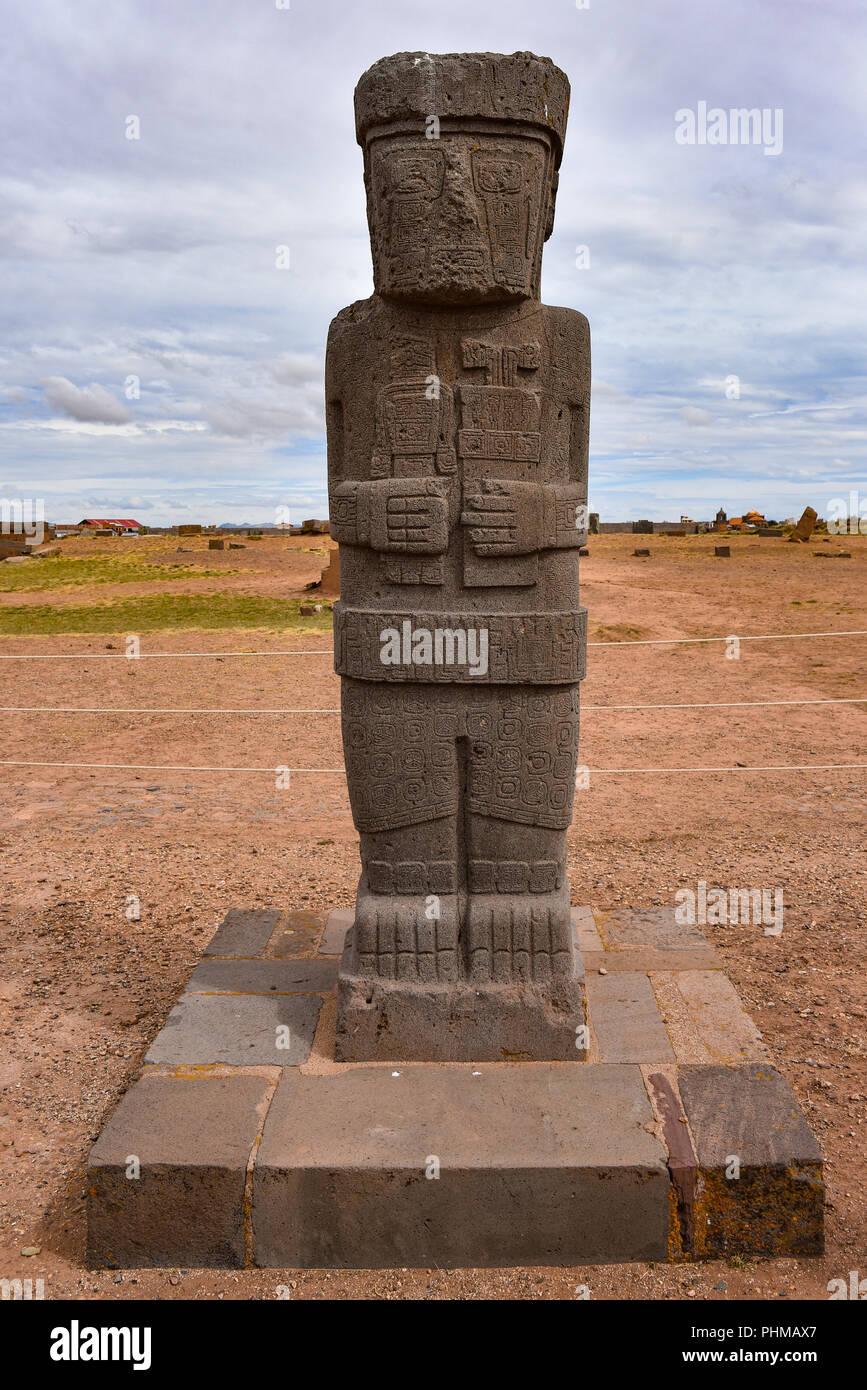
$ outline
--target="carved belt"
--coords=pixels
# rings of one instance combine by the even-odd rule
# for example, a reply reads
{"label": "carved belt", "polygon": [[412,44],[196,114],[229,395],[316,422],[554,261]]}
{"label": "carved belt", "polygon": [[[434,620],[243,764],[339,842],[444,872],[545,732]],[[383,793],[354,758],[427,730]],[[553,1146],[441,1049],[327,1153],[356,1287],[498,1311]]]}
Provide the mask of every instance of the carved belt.
{"label": "carved belt", "polygon": [[334,608],[335,669],[339,674],[369,681],[486,684],[563,684],[578,681],[585,676],[586,610],[526,614],[463,612],[399,612],[348,608],[340,601]]}

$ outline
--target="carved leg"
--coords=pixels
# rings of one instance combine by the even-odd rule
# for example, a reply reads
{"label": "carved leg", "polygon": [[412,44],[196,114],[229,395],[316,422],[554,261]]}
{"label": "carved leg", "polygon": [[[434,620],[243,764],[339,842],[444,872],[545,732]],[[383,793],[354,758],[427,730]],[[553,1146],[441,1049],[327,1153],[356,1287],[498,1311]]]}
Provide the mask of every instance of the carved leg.
{"label": "carved leg", "polygon": [[565,859],[565,832],[515,824],[491,818],[474,816],[469,818],[468,899],[463,940],[467,972],[471,980],[504,982],[519,980],[549,981],[553,976],[570,975],[573,968],[569,887],[563,866]]}
{"label": "carved leg", "polygon": [[427,708],[421,691],[381,689],[344,681],[344,739],[352,805],[361,840],[362,871],[353,930],[340,969],[335,1054],[338,1060],[496,1060],[526,1058],[582,1061],[585,1053],[575,1046],[586,1017],[583,984],[572,943],[563,822],[569,817],[577,719],[572,690],[526,694],[518,689],[445,693]]}
{"label": "carved leg", "polygon": [[361,835],[362,877],[357,900],[353,949],[356,968],[360,974],[384,978],[433,982],[452,981],[458,977],[458,909],[455,819],[451,817],[397,830]]}

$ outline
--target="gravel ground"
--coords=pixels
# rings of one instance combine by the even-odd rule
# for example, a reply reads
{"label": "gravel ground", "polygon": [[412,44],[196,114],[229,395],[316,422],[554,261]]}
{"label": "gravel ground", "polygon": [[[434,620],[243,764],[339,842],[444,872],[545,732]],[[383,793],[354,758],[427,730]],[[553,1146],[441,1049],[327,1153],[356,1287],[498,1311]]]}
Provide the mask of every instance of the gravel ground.
{"label": "gravel ground", "polygon": [[[867,1271],[864,1131],[867,1103],[863,844],[867,779],[864,770],[625,775],[604,769],[867,763],[867,704],[604,711],[591,706],[867,697],[867,637],[743,643],[739,660],[726,660],[724,644],[591,647],[583,693],[581,760],[591,768],[589,788],[577,794],[569,857],[573,902],[606,906],[671,904],[679,887],[781,887],[785,905],[785,930],[774,939],[752,925],[704,928],[798,1097],[824,1149],[828,1187],[827,1254],[818,1261],[737,1261],[679,1268],[644,1265],[572,1269],[336,1272],[163,1270],[92,1273],[84,1268],[83,1176],[87,1153],[228,907],[350,907],[357,875],[357,844],[342,778],[339,720],[334,714],[3,714],[5,760],[235,768],[316,767],[338,771],[292,775],[289,790],[277,790],[273,772],[137,770],[4,766],[2,846],[6,885],[0,909],[0,1087],[0,1277],[42,1277],[48,1297],[270,1299],[282,1283],[298,1298],[571,1298],[582,1284],[597,1298],[662,1299],[827,1298],[827,1280]],[[652,558],[633,559],[633,537],[595,537],[581,571],[592,640],[858,630],[864,623],[867,538],[845,537],[852,560],[818,565],[813,554],[827,547],[732,537],[732,559],[713,559],[713,538],[641,538]],[[0,653],[79,653],[85,660],[0,662],[1,705],[334,710],[339,700],[327,634],[186,631],[143,635],[142,652],[321,649],[323,655],[128,661],[103,658],[124,636],[6,638]],[[249,594],[298,596],[321,566],[323,556],[264,540],[243,575],[169,581],[172,592],[239,586]],[[131,586],[101,585],[74,591],[75,602],[107,602]],[[147,559],[171,558],[169,544],[148,543]],[[138,921],[125,916],[132,893],[141,901]]]}

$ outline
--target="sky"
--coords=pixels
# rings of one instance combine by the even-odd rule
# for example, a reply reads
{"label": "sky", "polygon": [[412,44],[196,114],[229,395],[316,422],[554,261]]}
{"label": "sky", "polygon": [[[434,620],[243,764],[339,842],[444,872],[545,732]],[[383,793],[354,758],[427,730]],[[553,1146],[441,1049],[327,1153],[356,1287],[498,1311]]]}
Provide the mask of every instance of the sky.
{"label": "sky", "polygon": [[[861,0],[586,0],[339,0],[18,0],[2,0],[0,220],[0,499],[42,499],[49,521],[122,516],[148,524],[269,522],[327,515],[323,364],[328,323],[341,307],[372,292],[360,151],[354,137],[352,90],[363,69],[389,52],[530,51],[551,57],[571,78],[572,97],[554,229],[543,260],[542,299],[587,313],[594,341],[589,503],[605,520],[711,518],[722,505],[731,516],[753,507],[778,520],[855,493],[867,500],[865,342],[867,335],[867,9]],[[732,141],[728,113],[738,107],[768,112],[759,143]],[[702,108],[710,117],[714,142],[697,140]]]}

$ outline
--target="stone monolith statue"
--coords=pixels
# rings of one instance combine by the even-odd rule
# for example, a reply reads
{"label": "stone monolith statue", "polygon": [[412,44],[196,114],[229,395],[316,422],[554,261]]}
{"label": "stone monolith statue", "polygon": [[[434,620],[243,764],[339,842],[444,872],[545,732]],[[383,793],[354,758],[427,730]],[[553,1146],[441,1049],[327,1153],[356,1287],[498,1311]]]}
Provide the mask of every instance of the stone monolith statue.
{"label": "stone monolith statue", "polygon": [[578,547],[585,542],[590,379],[589,323],[578,311],[544,306],[539,298],[542,245],[550,234],[569,100],[569,80],[550,60],[529,54],[403,54],[381,59],[362,76],[355,93],[357,137],[362,149],[376,291],[337,314],[329,333],[326,374],[331,533],[340,544],[341,600],[335,607],[335,666],[342,679],[343,739],[350,798],[361,847],[362,875],[340,972],[336,1052],[338,1060],[582,1060],[586,1053],[583,979],[571,929],[565,838],[572,812],[587,617],[578,602]]}

